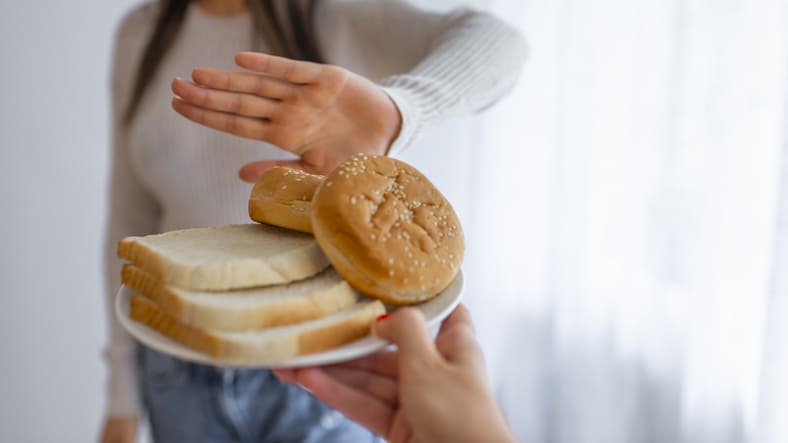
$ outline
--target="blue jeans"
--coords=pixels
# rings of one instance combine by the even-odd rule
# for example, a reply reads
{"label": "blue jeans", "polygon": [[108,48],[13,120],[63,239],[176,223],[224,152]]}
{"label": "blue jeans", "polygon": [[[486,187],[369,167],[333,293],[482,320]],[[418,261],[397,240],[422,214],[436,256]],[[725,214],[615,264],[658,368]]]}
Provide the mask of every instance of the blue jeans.
{"label": "blue jeans", "polygon": [[185,362],[140,345],[140,385],[154,441],[160,443],[291,442],[295,443],[314,442],[378,442],[374,435],[314,398],[302,389],[282,383],[268,370],[227,369]]}

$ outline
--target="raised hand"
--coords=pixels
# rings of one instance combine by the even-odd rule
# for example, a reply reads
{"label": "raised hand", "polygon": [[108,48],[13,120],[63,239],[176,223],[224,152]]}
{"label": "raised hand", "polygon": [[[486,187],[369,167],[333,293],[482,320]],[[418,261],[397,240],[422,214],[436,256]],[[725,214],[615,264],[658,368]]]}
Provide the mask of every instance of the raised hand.
{"label": "raised hand", "polygon": [[325,174],[354,153],[385,154],[399,132],[401,117],[396,106],[383,89],[365,78],[337,66],[298,61],[260,53],[239,52],[235,59],[237,64],[249,71],[232,71],[204,68],[194,68],[191,81],[176,78],[172,83],[172,90],[176,95],[171,104],[177,112],[194,122],[239,136],[268,142],[300,156],[299,161],[261,161],[245,165],[240,172],[241,179],[254,183],[265,171],[278,164],[300,168],[312,173]]}
{"label": "raised hand", "polygon": [[307,389],[316,397],[391,442],[514,442],[487,384],[482,353],[474,337],[473,327],[467,311],[461,304],[444,323],[435,343],[430,337],[423,317],[418,310],[407,308],[400,309],[388,319],[378,322],[375,328],[377,334],[397,344],[398,351],[386,351],[348,363],[320,368],[304,368],[273,371],[281,380],[299,385]]}

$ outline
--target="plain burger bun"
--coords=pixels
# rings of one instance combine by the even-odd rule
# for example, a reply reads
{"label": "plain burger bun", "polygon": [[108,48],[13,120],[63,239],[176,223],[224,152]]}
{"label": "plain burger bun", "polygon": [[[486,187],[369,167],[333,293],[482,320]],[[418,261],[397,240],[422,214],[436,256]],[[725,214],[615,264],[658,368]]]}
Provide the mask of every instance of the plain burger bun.
{"label": "plain burger bun", "polygon": [[251,220],[308,233],[312,233],[311,220],[311,202],[315,191],[322,180],[323,176],[310,174],[297,169],[282,167],[275,167],[263,174],[252,189],[249,201],[249,213]]}
{"label": "plain burger bun", "polygon": [[312,203],[312,228],[320,247],[339,273],[353,286],[365,294],[394,305],[415,304],[431,298],[447,287],[459,271],[464,252],[464,236],[458,217],[448,201],[425,176],[408,164],[390,157],[357,155],[339,166],[323,180],[315,193]]}

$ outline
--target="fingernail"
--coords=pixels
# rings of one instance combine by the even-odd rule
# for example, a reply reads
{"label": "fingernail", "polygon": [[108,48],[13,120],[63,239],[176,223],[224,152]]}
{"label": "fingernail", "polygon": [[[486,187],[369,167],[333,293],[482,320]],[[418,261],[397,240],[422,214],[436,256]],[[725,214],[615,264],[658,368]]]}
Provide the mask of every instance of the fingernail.
{"label": "fingernail", "polygon": [[376,318],[376,322],[380,322],[388,318],[390,315],[389,313],[385,313],[383,314],[382,314],[377,317]]}

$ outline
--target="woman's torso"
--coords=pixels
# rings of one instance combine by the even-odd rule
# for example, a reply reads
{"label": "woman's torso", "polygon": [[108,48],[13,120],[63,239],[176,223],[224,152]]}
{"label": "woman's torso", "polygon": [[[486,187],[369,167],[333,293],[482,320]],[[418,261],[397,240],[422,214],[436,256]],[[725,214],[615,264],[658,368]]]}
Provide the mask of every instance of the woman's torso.
{"label": "woman's torso", "polygon": [[[211,16],[194,3],[187,11],[176,41],[168,51],[147,88],[128,133],[128,155],[133,173],[158,203],[161,215],[157,229],[163,231],[192,227],[248,222],[247,201],[251,185],[238,179],[238,170],[244,164],[258,160],[295,158],[291,154],[265,142],[237,137],[190,122],[171,109],[171,80],[177,76],[189,78],[194,67],[201,66],[229,69],[238,69],[234,64],[234,52],[245,50],[266,50],[265,43],[255,36],[251,14],[228,17]],[[396,63],[383,63],[388,57],[371,57],[363,47],[366,39],[354,39],[347,26],[336,26],[341,22],[354,20],[340,13],[350,10],[358,11],[340,2],[322,1],[317,11],[317,32],[324,54],[329,60],[376,80],[395,69]],[[132,82],[147,39],[155,21],[158,4],[143,5],[137,12],[139,24],[134,29],[135,35],[125,37],[136,41],[127,57],[134,61],[126,64],[128,72],[120,73],[125,82]],[[124,103],[129,97],[115,97]]]}
{"label": "woman's torso", "polygon": [[238,169],[247,162],[265,159],[291,158],[289,154],[267,143],[241,138],[198,125],[183,118],[172,110],[170,83],[175,76],[190,78],[192,67],[203,66],[234,69],[233,58],[235,51],[252,49],[253,27],[250,15],[241,15],[227,18],[213,17],[192,5],[187,13],[176,41],[162,61],[144,96],[128,134],[128,155],[135,175],[157,201],[161,212],[158,230],[163,231],[188,227],[217,225],[248,222],[247,201],[251,186],[238,178]]}

